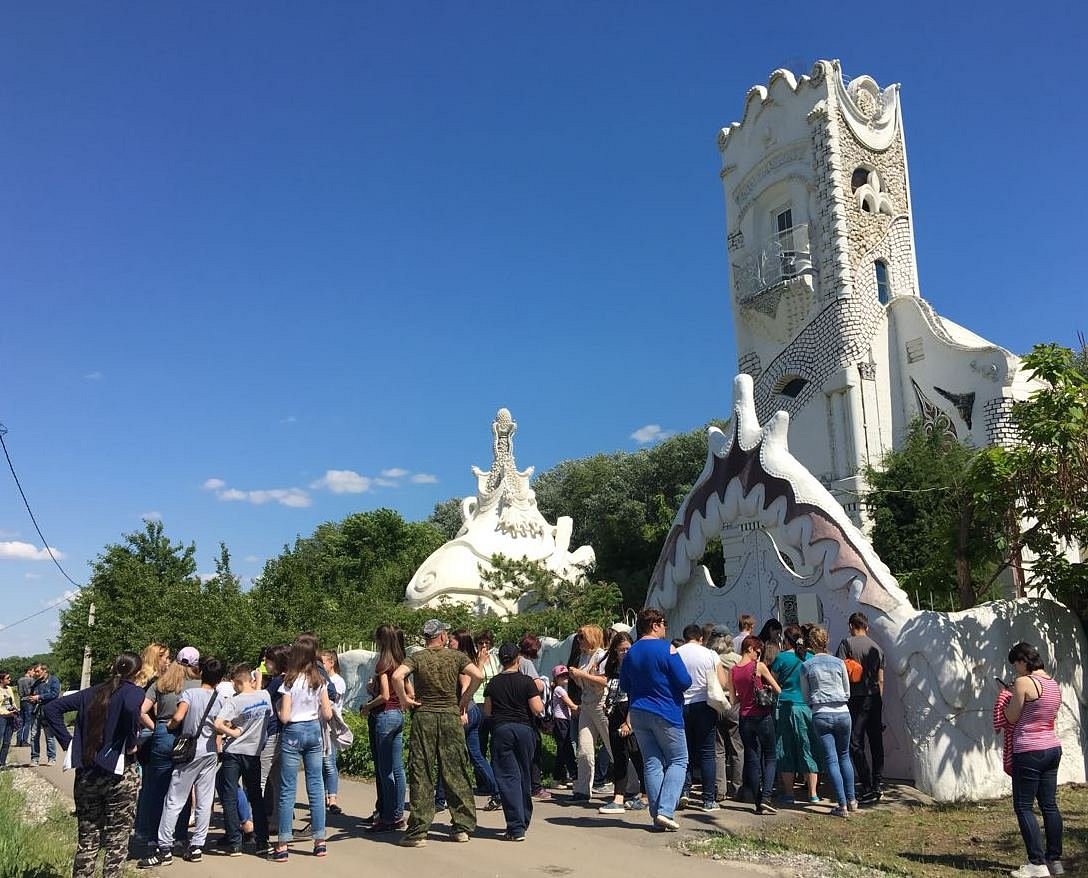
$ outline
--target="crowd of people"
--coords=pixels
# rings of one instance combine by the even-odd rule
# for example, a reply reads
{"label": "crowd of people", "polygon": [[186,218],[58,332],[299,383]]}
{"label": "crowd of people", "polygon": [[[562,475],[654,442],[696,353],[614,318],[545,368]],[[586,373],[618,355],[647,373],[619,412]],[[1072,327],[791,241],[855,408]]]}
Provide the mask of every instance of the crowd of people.
{"label": "crowd of people", "polygon": [[[503,811],[507,841],[525,840],[537,801],[562,796],[577,806],[603,796],[602,815],[647,810],[651,828],[676,832],[681,809],[715,812],[726,799],[751,803],[757,814],[774,814],[778,808],[820,802],[820,775],[839,819],[883,797],[882,710],[885,658],[860,611],[849,617],[850,633],[831,654],[826,628],[767,621],[757,636],[752,615],[739,616],[735,637],[724,624],[689,625],[671,642],[663,613],[649,607],[638,614],[635,628],[583,625],[576,633],[567,663],[539,672],[540,639],[531,634],[496,647],[489,631],[452,630],[438,619],[427,620],[420,632],[424,648],[408,651],[403,630],[382,624],[374,633],[378,656],[363,705],[377,784],[376,810],[363,820],[369,833],[398,833],[402,847],[424,847],[436,812],[449,809],[452,842],[468,842],[476,828],[477,795],[488,811]],[[16,684],[0,671],[0,765],[16,725],[37,763],[43,732],[50,764],[58,741],[75,773],[74,794],[79,827],[74,876],[92,876],[100,847],[105,851],[104,876],[120,875],[133,837],[147,849],[138,867],[148,869],[171,863],[177,847],[189,863],[204,857],[214,799],[222,805],[224,832],[210,848],[231,857],[248,849],[281,864],[289,858],[300,772],[307,792],[309,829],[315,857],[326,857],[326,815],[339,813],[336,753],[352,741],[342,717],[346,687],[335,651],[321,650],[314,635],[302,634],[289,644],[267,647],[255,663],[230,666],[187,645],[175,654],[160,642],[117,657],[107,682],[66,696],[45,666],[35,666]],[[995,729],[1004,730],[1015,805],[1030,860],[1018,875],[1060,874],[1062,825],[1053,794],[1061,752],[1052,725],[1061,696],[1032,647],[1019,643],[1009,656],[1018,677],[995,706]],[[543,736],[555,740],[552,792],[544,786]],[[1044,812],[1045,848],[1031,806],[1037,798]],[[411,730],[404,754],[405,718],[411,711]],[[74,710],[77,718],[70,732],[63,717]]]}

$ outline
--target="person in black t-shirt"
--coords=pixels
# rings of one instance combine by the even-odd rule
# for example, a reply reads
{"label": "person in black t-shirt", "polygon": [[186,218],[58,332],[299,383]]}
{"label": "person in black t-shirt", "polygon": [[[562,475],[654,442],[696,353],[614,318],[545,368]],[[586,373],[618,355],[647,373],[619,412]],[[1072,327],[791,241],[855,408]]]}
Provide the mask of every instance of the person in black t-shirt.
{"label": "person in black t-shirt", "polygon": [[519,656],[517,645],[504,642],[497,655],[504,670],[489,681],[485,689],[484,712],[492,721],[491,760],[507,826],[504,838],[511,841],[524,841],[533,810],[532,785],[532,763],[536,742],[534,718],[542,716],[544,709],[539,690],[534,680],[518,670]]}

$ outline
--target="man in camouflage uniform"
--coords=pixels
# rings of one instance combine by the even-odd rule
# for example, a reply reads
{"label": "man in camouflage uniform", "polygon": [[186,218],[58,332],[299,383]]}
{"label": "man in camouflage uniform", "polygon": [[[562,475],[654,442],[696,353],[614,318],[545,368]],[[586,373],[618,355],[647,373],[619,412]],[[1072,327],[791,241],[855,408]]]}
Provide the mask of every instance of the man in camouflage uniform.
{"label": "man in camouflage uniform", "polygon": [[[426,837],[434,817],[434,792],[437,778],[441,776],[450,809],[452,825],[451,840],[466,843],[477,825],[469,761],[461,718],[483,678],[483,672],[461,651],[448,649],[448,626],[434,618],[425,623],[422,632],[427,648],[408,656],[394,673],[392,679],[401,704],[414,709],[409,745],[408,779],[411,810],[405,835],[400,844],[407,847],[420,847],[426,845]],[[415,698],[409,698],[405,690],[405,679],[410,673],[413,677]],[[468,675],[472,681],[465,691],[459,690],[459,676]]]}

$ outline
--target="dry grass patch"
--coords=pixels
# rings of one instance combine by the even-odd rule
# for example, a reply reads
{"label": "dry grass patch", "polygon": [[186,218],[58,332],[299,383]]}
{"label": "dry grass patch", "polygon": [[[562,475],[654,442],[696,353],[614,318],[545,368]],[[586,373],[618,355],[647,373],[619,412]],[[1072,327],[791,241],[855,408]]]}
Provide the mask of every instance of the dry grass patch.
{"label": "dry grass patch", "polygon": [[[1011,804],[1008,799],[958,805],[901,805],[864,810],[845,820],[809,813],[795,820],[769,825],[766,831],[716,835],[685,845],[691,852],[734,859],[762,859],[766,853],[808,853],[839,862],[859,864],[893,875],[914,878],[962,878],[965,874],[985,878],[1004,876],[1025,861],[1024,849]],[[1088,875],[1088,785],[1067,785],[1059,788],[1059,805],[1065,821],[1064,860],[1067,875]]]}

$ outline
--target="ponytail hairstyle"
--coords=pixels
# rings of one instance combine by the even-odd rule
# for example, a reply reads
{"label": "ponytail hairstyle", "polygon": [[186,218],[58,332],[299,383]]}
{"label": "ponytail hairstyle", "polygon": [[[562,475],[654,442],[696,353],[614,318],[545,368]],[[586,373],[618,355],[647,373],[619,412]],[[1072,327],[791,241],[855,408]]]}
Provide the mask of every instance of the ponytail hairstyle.
{"label": "ponytail hairstyle", "polygon": [[81,742],[82,749],[81,761],[82,767],[91,767],[94,763],[95,756],[102,747],[106,720],[111,699],[125,681],[132,682],[142,667],[141,657],[133,652],[126,651],[117,656],[113,664],[110,679],[96,686],[87,709],[86,733]]}
{"label": "ponytail hairstyle", "polygon": [[786,645],[790,647],[801,661],[804,661],[807,653],[806,640],[800,626],[791,624],[784,629],[783,635]]}

